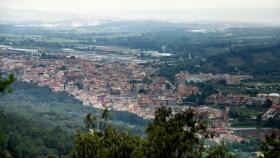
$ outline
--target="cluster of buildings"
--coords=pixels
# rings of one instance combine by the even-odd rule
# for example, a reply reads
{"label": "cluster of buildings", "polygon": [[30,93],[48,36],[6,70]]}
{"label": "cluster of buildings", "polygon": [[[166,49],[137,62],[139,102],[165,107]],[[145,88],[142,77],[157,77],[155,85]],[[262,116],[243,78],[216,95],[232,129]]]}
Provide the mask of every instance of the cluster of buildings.
{"label": "cluster of buildings", "polygon": [[163,106],[175,106],[181,98],[187,94],[196,93],[199,89],[183,85],[179,86],[178,90],[168,81],[163,77],[156,76],[157,68],[143,66],[142,64],[134,63],[121,63],[117,62],[103,63],[93,61],[80,58],[75,58],[74,56],[68,57],[61,55],[43,55],[37,52],[13,49],[9,47],[0,47],[0,65],[1,71],[12,73],[19,79],[26,82],[32,82],[37,84],[40,86],[48,86],[54,91],[65,91],[82,101],[85,105],[89,105],[98,108],[106,108],[122,111],[128,111],[145,118],[152,118],[156,109]]}
{"label": "cluster of buildings", "polygon": [[229,142],[242,142],[240,141],[245,140],[245,138],[240,136],[236,135],[233,130],[231,130],[223,128],[213,128],[212,130],[211,128],[211,133],[212,131],[215,135],[213,139],[215,142],[219,143],[224,141]]}
{"label": "cluster of buildings", "polygon": [[258,94],[254,97],[248,95],[240,94],[229,94],[225,95],[221,94],[214,94],[208,97],[207,98],[205,102],[208,104],[210,104],[236,106],[248,105],[253,106],[259,106],[265,104],[265,103],[268,99],[273,103],[271,104],[276,104],[280,102],[280,95],[276,93],[271,93],[269,94]]}
{"label": "cluster of buildings", "polygon": [[184,71],[182,71],[178,73],[177,72],[175,80],[177,84],[178,83],[196,83],[208,81],[217,81],[221,80],[225,81],[226,84],[240,84],[242,80],[247,80],[252,78],[252,76],[248,75],[239,75],[221,74],[204,73],[192,74],[191,73]]}
{"label": "cluster of buildings", "polygon": [[[227,83],[235,84],[249,77],[243,76],[234,76],[234,81],[227,79],[230,76],[226,75],[199,74],[194,75],[182,72],[176,75],[176,85],[174,85],[164,78],[156,75],[159,69],[136,63],[130,63],[110,62],[104,63],[73,57],[75,56],[68,57],[64,55],[44,55],[43,58],[39,51],[19,50],[8,47],[0,47],[0,67],[1,71],[12,73],[20,80],[27,82],[32,82],[42,86],[48,86],[55,92],[65,91],[80,100],[86,105],[92,106],[98,108],[107,108],[120,111],[126,111],[134,113],[144,118],[153,118],[155,110],[161,107],[171,107],[174,112],[179,112],[191,107],[179,105],[184,97],[199,93],[199,87],[191,84],[186,84],[186,82],[201,82],[209,80],[216,80],[225,79]],[[226,111],[215,109],[205,106],[200,107],[192,107],[197,114],[198,118],[209,123],[209,127],[215,134],[214,141],[219,142],[224,140],[231,141],[241,141],[245,139],[230,128],[228,113],[227,109]],[[242,105],[247,104],[263,104],[266,99],[270,99],[273,103],[279,103],[280,96],[277,94],[259,94],[255,97],[251,97],[246,95],[235,95],[231,94],[227,95],[215,94],[207,98],[206,102],[216,104]],[[280,116],[280,105],[271,108],[262,118],[266,118]]]}

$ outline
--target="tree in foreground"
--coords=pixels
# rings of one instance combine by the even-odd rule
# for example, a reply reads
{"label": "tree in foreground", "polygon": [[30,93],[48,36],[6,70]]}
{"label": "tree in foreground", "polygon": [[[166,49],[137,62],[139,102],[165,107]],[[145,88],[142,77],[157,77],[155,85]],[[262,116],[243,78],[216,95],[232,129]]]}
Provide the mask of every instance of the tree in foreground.
{"label": "tree in foreground", "polygon": [[83,134],[79,134],[76,136],[75,143],[75,149],[73,153],[73,157],[76,158],[110,158],[114,157],[115,158],[126,158],[133,157],[136,148],[139,146],[140,142],[140,138],[136,136],[132,136],[126,133],[117,131],[114,129],[110,127],[109,127],[103,132],[98,132]]}
{"label": "tree in foreground", "polygon": [[[230,157],[225,150],[223,145],[205,149],[204,140],[211,137],[211,135],[207,130],[206,123],[199,120],[193,110],[189,109],[181,113],[173,114],[170,108],[161,108],[156,111],[155,119],[148,127],[146,131],[146,137],[140,138],[139,136],[131,135],[125,132],[119,131],[109,126],[97,131],[94,127],[93,132],[81,133],[77,134],[75,141],[75,146],[73,150],[73,157],[78,158],[124,158],[122,157],[131,158],[174,158],[223,158]],[[91,120],[89,118],[93,116],[87,116],[85,120]],[[85,121],[86,124],[91,121]],[[105,110],[106,115],[109,113]],[[103,115],[101,118],[104,119]]]}
{"label": "tree in foreground", "polygon": [[[0,93],[11,92],[10,85],[15,81],[15,77],[14,79],[13,75],[9,75],[8,78],[3,78],[1,72],[0,74]],[[3,133],[0,130],[0,157],[10,157],[9,153],[6,149],[7,140],[7,136]]]}
{"label": "tree in foreground", "polygon": [[1,72],[0,75],[0,93],[10,92],[12,91],[10,87],[11,85],[15,80],[14,76],[13,75],[9,75],[7,78],[3,78]]}
{"label": "tree in foreground", "polygon": [[213,147],[209,149],[207,158],[234,158],[234,156],[228,153],[226,149],[225,143],[223,141],[221,144]]}
{"label": "tree in foreground", "polygon": [[266,158],[280,158],[280,133],[276,131],[272,132],[274,133],[269,134],[265,137],[265,141],[263,142],[261,146],[261,150],[263,154],[263,157]]}
{"label": "tree in foreground", "polygon": [[149,151],[148,156],[157,158],[160,157],[164,158],[177,157],[194,157],[192,158],[202,157],[203,151],[204,151],[204,147],[202,139],[209,138],[209,134],[207,131],[207,127],[205,123],[200,121],[195,118],[195,114],[193,110],[189,109],[181,113],[176,113],[178,114],[173,115],[170,108],[160,108],[156,113],[155,119],[153,123],[149,125],[147,129],[148,151]]}

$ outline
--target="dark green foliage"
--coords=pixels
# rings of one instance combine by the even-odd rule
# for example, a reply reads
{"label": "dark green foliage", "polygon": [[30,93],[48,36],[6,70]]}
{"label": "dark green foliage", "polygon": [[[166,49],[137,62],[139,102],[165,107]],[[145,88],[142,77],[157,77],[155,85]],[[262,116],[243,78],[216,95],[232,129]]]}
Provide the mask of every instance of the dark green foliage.
{"label": "dark green foliage", "polygon": [[246,115],[240,112],[236,111],[234,111],[230,110],[229,113],[230,118],[236,119],[236,120],[240,121],[244,121],[249,118],[251,117],[248,115]]}
{"label": "dark green foliage", "polygon": [[230,151],[241,151],[250,153],[252,152],[259,151],[260,146],[261,142],[262,141],[256,138],[249,138],[251,139],[240,141],[242,142],[234,142],[229,144],[228,147]]}
{"label": "dark green foliage", "polygon": [[84,123],[85,121],[85,127],[88,129],[97,127],[96,126],[96,118],[94,115],[93,117],[91,113],[88,113],[85,118]]}
{"label": "dark green foliage", "polygon": [[269,99],[267,99],[263,105],[264,108],[270,108],[272,106],[273,102]]}
{"label": "dark green foliage", "polygon": [[197,94],[194,94],[185,98],[184,101],[188,102],[192,102],[197,104],[199,105],[204,104],[205,99],[209,96],[213,94],[216,94],[217,92],[216,87],[215,89],[215,84],[217,83],[208,82],[204,82],[202,83],[196,83],[195,85],[199,87],[199,91],[201,91]]}
{"label": "dark green foliage", "polygon": [[280,129],[280,119],[274,118],[276,119],[272,118],[269,118],[269,119],[263,122],[264,126],[274,128]]}
{"label": "dark green foliage", "polygon": [[198,95],[199,99],[198,100],[198,104],[203,104],[205,99],[209,96],[213,94],[216,94],[217,92],[217,91],[213,85],[213,83],[209,82],[205,82],[207,83],[198,83],[198,87],[199,87],[201,93]]}
{"label": "dark green foliage", "polygon": [[63,155],[67,154],[70,150],[72,145],[71,139],[74,139],[70,134],[63,129],[59,127],[55,127],[46,122],[42,120],[37,120],[29,118],[24,117],[21,113],[12,113],[8,111],[4,108],[0,107],[0,119],[1,125],[0,123],[0,128],[7,136],[7,142],[5,148],[12,153],[13,156],[18,157],[39,157],[43,156],[47,154],[48,150],[55,150],[58,154]]}
{"label": "dark green foliage", "polygon": [[[163,76],[165,77],[172,82],[174,82],[175,77],[176,73],[180,72],[181,71],[188,71],[192,73],[197,73],[199,69],[199,68],[195,66],[195,65],[199,63],[200,60],[198,59],[191,60],[191,61],[186,59],[178,60],[182,58],[182,56],[179,56],[175,55],[166,59],[167,61],[162,63],[159,67],[160,67],[158,74],[159,76]],[[165,58],[163,58],[162,61],[165,61]],[[167,62],[171,61],[170,62],[170,63]]]}
{"label": "dark green foliage", "polygon": [[140,138],[137,136],[132,136],[126,133],[117,131],[110,127],[103,132],[99,132],[95,131],[94,133],[86,134],[79,134],[76,136],[75,143],[75,149],[73,153],[73,157],[76,158],[112,158],[110,157],[119,158],[126,158],[133,157],[134,152],[135,152],[137,146],[139,146],[140,142]]}
{"label": "dark green foliage", "polygon": [[264,155],[264,158],[280,158],[280,135],[278,131],[278,133],[274,132],[273,133],[266,136],[265,140],[266,141],[262,143],[261,148],[262,151]]}
{"label": "dark green foliage", "polygon": [[78,89],[82,90],[84,86],[83,87],[83,83],[79,82],[77,82],[76,81],[75,86],[77,86]]}
{"label": "dark green foliage", "polygon": [[106,107],[102,113],[101,117],[103,125],[104,126],[100,127],[100,130],[105,130],[107,126],[107,121],[109,118],[109,111],[107,107]]}
{"label": "dark green foliage", "polygon": [[7,157],[6,153],[7,143],[7,137],[1,130],[0,133],[0,157]]}
{"label": "dark green foliage", "polygon": [[46,158],[55,158],[54,154],[51,152],[48,153]]}
{"label": "dark green foliage", "polygon": [[[23,115],[31,118],[35,116],[40,118],[37,120],[47,120],[56,125],[60,125],[67,128],[67,130],[74,132],[81,127],[84,122],[85,114],[90,113],[100,117],[103,111],[98,109],[93,108],[88,106],[84,106],[80,101],[71,96],[65,92],[61,92],[57,93],[51,91],[51,89],[44,87],[40,87],[34,84],[30,83],[19,82],[15,82],[13,86],[14,92],[1,98],[1,102],[0,106],[6,107],[10,106],[8,110],[12,112],[14,111],[21,112]],[[148,122],[132,113],[115,111],[111,111],[110,119],[109,121],[112,125],[125,127],[126,126],[135,125],[135,129],[142,129]],[[58,118],[55,117],[58,116]]]}
{"label": "dark green foliage", "polygon": [[13,90],[10,88],[11,84],[15,81],[15,79],[13,75],[8,75],[8,76],[7,78],[3,78],[2,75],[1,71],[0,74],[0,93],[5,93],[6,91],[10,92]]}
{"label": "dark green foliage", "polygon": [[148,126],[147,131],[147,139],[149,143],[149,151],[150,157],[160,157],[164,158],[177,157],[190,157],[194,158],[197,157],[201,157],[204,150],[203,144],[202,140],[198,136],[198,134],[202,136],[202,138],[209,138],[209,136],[206,129],[207,129],[206,124],[197,120],[196,120],[194,112],[190,109],[182,113],[179,113],[173,116],[171,110],[172,109],[162,108],[156,112],[156,117],[153,123]]}
{"label": "dark green foliage", "polygon": [[62,71],[68,70],[67,69],[67,68],[64,64],[61,68],[58,68]]}
{"label": "dark green foliage", "polygon": [[218,73],[249,73],[253,75],[266,75],[266,77],[271,76],[279,76],[280,68],[279,62],[280,58],[279,53],[280,45],[272,46],[264,46],[260,45],[259,47],[244,47],[235,49],[226,54],[222,54],[209,57],[205,63],[202,66],[201,70],[204,71]]}
{"label": "dark green foliage", "polygon": [[[78,158],[124,158],[122,157],[129,158],[131,157],[136,158],[178,158],[207,158],[205,157],[214,158],[227,158],[231,157],[227,152],[224,145],[219,146],[215,146],[209,150],[204,145],[204,139],[210,138],[211,134],[207,131],[207,127],[205,123],[198,120],[194,112],[190,109],[187,110],[181,113],[173,114],[170,108],[159,108],[156,113],[155,119],[148,127],[146,132],[147,136],[143,138],[118,131],[109,126],[103,130],[91,129],[91,133],[77,134],[75,141],[75,147],[73,151],[73,157]],[[107,113],[105,109],[104,113]]]}
{"label": "dark green foliage", "polygon": [[[83,134],[79,132],[76,136],[75,143],[75,147],[72,154],[72,157],[77,158],[93,158],[98,157],[102,158],[109,157],[121,158],[126,157],[133,157],[133,154],[135,154],[136,147],[139,147],[140,143],[140,137],[135,135],[130,135],[126,132],[118,131],[110,126],[107,127],[106,123],[110,116],[109,111],[106,107],[99,118],[89,113],[86,115],[85,122],[86,127],[89,127],[89,133]],[[95,124],[99,124],[99,127],[93,125]]]}
{"label": "dark green foliage", "polygon": [[146,94],[147,93],[146,90],[142,89],[141,89],[137,92],[141,94]]}
{"label": "dark green foliage", "polygon": [[227,84],[226,80],[222,79],[221,79],[217,81],[218,84],[223,85],[227,85]]}
{"label": "dark green foliage", "polygon": [[[74,135],[77,130],[85,131],[85,128],[82,127],[86,114],[90,112],[93,123],[90,128],[94,128],[94,119],[93,114],[101,117],[102,111],[90,107],[86,107],[78,100],[66,93],[54,93],[49,88],[43,87],[39,87],[34,84],[21,82],[15,82],[12,88],[14,89],[13,93],[0,97],[0,134],[4,141],[0,141],[1,154],[3,146],[5,150],[5,154],[11,154],[15,157],[34,158],[46,157],[49,152],[56,157],[62,156],[67,157],[74,142]],[[124,112],[117,112],[111,111],[111,120],[107,120],[114,126],[121,130],[127,129],[133,133],[142,134],[146,122],[133,114]],[[136,125],[134,129],[128,127],[132,124]]]}
{"label": "dark green foliage", "polygon": [[[1,130],[3,130],[1,125],[0,126],[0,157],[10,157],[9,151],[7,150],[8,142],[8,136]],[[14,75],[9,75],[8,77],[3,79],[2,76],[1,71],[0,74],[0,93],[5,93],[6,91],[10,92],[13,90],[10,87],[10,86],[15,80],[16,79],[12,76]],[[3,122],[5,118],[3,111],[2,112],[0,108],[0,123],[3,124],[5,124],[5,122]]]}
{"label": "dark green foliage", "polygon": [[228,150],[226,150],[226,147],[224,143],[220,143],[222,144],[215,146],[209,149],[211,150],[208,151],[208,155],[207,158],[233,158],[234,156],[228,153]]}

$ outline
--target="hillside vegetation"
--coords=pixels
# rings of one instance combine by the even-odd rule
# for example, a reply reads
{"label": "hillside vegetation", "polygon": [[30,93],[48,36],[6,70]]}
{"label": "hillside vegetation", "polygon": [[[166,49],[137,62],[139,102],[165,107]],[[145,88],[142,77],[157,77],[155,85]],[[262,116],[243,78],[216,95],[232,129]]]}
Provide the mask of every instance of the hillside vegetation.
{"label": "hillside vegetation", "polygon": [[[43,87],[39,87],[34,84],[20,82],[16,82],[13,86],[13,93],[0,96],[0,136],[3,140],[8,153],[16,157],[42,157],[46,156],[48,152],[52,151],[58,155],[68,155],[73,144],[74,138],[74,134],[78,131],[82,131],[86,129],[83,126],[84,122],[84,118],[88,112],[94,113],[97,116],[101,115],[101,110],[83,106],[81,102],[66,93],[54,93],[49,88]],[[112,111],[110,117],[110,123],[119,130],[127,130],[135,134],[143,134],[147,121],[145,121],[141,118],[133,114],[125,112],[118,112]]]}

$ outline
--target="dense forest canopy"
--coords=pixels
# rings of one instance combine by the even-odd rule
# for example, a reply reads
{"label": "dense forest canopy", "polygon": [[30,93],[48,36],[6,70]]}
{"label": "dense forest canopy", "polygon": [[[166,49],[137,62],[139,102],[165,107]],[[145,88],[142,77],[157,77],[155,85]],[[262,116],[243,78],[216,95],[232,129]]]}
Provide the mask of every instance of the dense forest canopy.
{"label": "dense forest canopy", "polygon": [[[88,112],[94,113],[97,116],[101,115],[102,110],[98,110],[91,107],[86,107],[79,101],[66,93],[53,93],[50,88],[40,87],[32,83],[16,82],[12,85],[13,93],[4,96],[0,96],[0,126],[1,140],[5,147],[7,152],[15,157],[45,157],[49,151],[56,154],[54,155],[69,155],[73,146],[74,140],[74,136],[77,131],[82,131],[86,128],[83,128],[84,118]],[[118,130],[126,130],[132,133],[136,133],[141,136],[147,123],[148,122],[133,114],[125,112],[116,112],[112,111],[109,122]]]}

